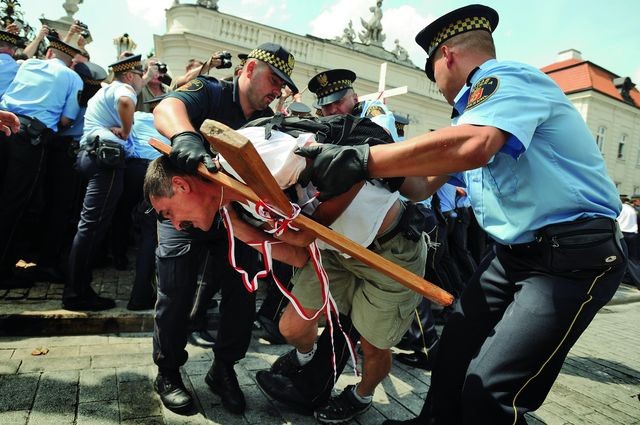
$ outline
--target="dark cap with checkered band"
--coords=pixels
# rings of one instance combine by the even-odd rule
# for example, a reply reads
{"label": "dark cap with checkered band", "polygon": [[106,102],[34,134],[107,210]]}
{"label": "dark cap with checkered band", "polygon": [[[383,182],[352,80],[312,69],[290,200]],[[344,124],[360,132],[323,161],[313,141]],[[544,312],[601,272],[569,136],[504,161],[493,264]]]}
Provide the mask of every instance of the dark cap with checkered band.
{"label": "dark cap with checkered band", "polygon": [[82,52],[78,49],[62,41],[56,37],[51,36],[47,36],[47,40],[49,41],[49,48],[55,49],[64,53],[72,57]]}
{"label": "dark cap with checkered band", "polygon": [[21,37],[15,34],[8,32],[0,30],[0,41],[3,42],[10,44],[17,47],[20,41]]}
{"label": "dark cap with checkered band", "polygon": [[136,55],[130,56],[125,57],[109,66],[114,73],[130,71],[143,71],[143,66],[141,60],[141,55],[140,54]]}
{"label": "dark cap with checkered band", "polygon": [[342,69],[333,69],[317,74],[309,81],[308,86],[309,90],[317,95],[317,104],[320,106],[326,106],[342,98],[346,93],[348,89],[351,89],[356,78],[356,74],[350,70]]}
{"label": "dark cap with checkered band", "polygon": [[254,58],[259,60],[268,64],[274,73],[280,77],[294,93],[298,93],[298,87],[292,82],[291,75],[295,64],[295,60],[294,56],[281,46],[275,43],[263,43],[248,54],[248,58]]}
{"label": "dark cap with checkered band", "polygon": [[432,58],[438,47],[447,40],[453,37],[466,32],[476,30],[483,30],[492,33],[495,29],[498,23],[499,19],[498,13],[493,9],[483,5],[475,4],[460,8],[450,12],[434,21],[417,34],[415,41],[426,51],[428,56],[425,67],[425,72],[430,80],[435,82],[433,71],[433,67]]}

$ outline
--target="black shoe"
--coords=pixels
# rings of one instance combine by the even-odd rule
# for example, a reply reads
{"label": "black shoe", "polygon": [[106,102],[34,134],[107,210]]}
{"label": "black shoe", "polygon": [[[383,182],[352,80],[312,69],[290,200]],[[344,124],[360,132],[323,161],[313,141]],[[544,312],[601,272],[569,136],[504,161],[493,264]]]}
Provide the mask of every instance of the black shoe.
{"label": "black shoe", "polygon": [[171,374],[158,374],[154,382],[154,390],[158,393],[163,404],[166,408],[177,413],[188,413],[194,410],[194,403],[191,395],[186,389],[182,380],[179,371]]}
{"label": "black shoe", "polygon": [[198,330],[191,332],[188,338],[188,342],[193,345],[205,348],[212,348],[216,346],[216,341],[214,337],[205,330]]}
{"label": "black shoe", "polygon": [[242,414],[246,407],[246,401],[238,383],[237,378],[233,365],[215,360],[213,364],[205,377],[205,381],[212,391],[219,396],[225,409],[234,414]]}
{"label": "black shoe", "polygon": [[314,410],[312,403],[302,395],[294,385],[290,378],[269,371],[263,370],[256,373],[256,381],[259,387],[270,397],[286,405],[294,411],[304,415],[312,415]]}
{"label": "black shoe", "polygon": [[284,376],[290,377],[300,372],[302,368],[298,359],[297,355],[297,351],[295,348],[290,351],[280,356],[272,365],[270,369],[270,372]]}
{"label": "black shoe", "polygon": [[265,316],[261,315],[257,315],[256,319],[260,324],[262,328],[266,334],[263,338],[272,344],[277,345],[287,344],[287,340],[283,337],[279,330],[278,324],[269,318]]}
{"label": "black shoe", "polygon": [[155,300],[151,300],[143,302],[139,302],[131,300],[127,303],[126,309],[132,311],[140,311],[154,309],[155,307]]}
{"label": "black shoe", "polygon": [[338,396],[330,398],[328,405],[315,411],[315,417],[319,423],[328,424],[337,424],[346,422],[368,410],[373,402],[363,403],[356,399],[353,392],[355,385],[348,385]]}
{"label": "black shoe", "polygon": [[430,357],[425,354],[421,352],[414,352],[412,353],[399,353],[395,355],[395,359],[401,363],[410,366],[430,371],[433,365]]}
{"label": "black shoe", "polygon": [[64,309],[75,311],[101,311],[110,309],[115,307],[115,301],[111,299],[91,294],[92,295],[81,296],[65,299],[63,299],[62,305]]}

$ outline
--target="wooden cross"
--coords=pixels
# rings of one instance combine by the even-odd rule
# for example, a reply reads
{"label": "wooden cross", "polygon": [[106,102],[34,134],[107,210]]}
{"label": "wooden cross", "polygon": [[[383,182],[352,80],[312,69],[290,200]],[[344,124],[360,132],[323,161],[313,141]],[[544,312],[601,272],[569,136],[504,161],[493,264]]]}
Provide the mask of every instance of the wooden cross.
{"label": "wooden cross", "polygon": [[[217,151],[221,153],[241,178],[252,187],[246,185],[221,172],[210,173],[203,164],[199,164],[198,172],[201,176],[218,183],[240,195],[250,202],[256,203],[262,200],[284,213],[290,213],[291,205],[250,141],[240,134],[221,123],[211,120],[205,120],[200,129],[205,138]],[[408,271],[396,264],[356,243],[342,235],[303,215],[299,215],[292,221],[298,228],[312,232],[317,238],[386,275],[408,288],[441,305],[450,305],[453,301],[453,296],[439,287]],[[171,151],[169,146],[152,138],[149,143],[155,148],[166,155]]]}
{"label": "wooden cross", "polygon": [[408,92],[408,87],[406,86],[396,88],[388,90],[385,90],[386,75],[387,67],[387,63],[385,62],[380,65],[380,73],[378,87],[378,91],[374,93],[363,95],[358,97],[358,101],[371,100],[379,100],[386,104],[386,98],[398,95],[405,94]]}

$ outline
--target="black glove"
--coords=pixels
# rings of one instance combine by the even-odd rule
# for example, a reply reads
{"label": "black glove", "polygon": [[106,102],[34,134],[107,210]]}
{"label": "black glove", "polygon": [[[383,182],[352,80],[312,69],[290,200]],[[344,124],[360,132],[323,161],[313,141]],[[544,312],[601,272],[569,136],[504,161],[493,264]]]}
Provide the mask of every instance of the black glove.
{"label": "black glove", "polygon": [[217,172],[218,169],[211,154],[206,150],[203,137],[198,133],[191,131],[186,131],[174,135],[171,139],[172,150],[169,157],[176,166],[190,173],[195,173],[199,162],[204,163],[205,167],[211,172]]}
{"label": "black glove", "polygon": [[304,185],[310,180],[320,191],[319,200],[324,201],[347,191],[355,184],[367,178],[367,165],[369,154],[369,146],[365,144],[356,146],[343,146],[327,144],[299,148],[295,150],[296,154],[313,160],[312,164],[300,175],[299,182]]}

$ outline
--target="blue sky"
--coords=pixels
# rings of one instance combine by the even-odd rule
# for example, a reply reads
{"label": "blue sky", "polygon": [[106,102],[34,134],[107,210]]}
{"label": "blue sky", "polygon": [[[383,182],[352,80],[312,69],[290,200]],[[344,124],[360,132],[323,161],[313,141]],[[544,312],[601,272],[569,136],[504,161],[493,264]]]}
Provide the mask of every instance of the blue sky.
{"label": "blue sky", "polygon": [[[583,58],[599,65],[621,76],[629,76],[640,85],[640,0],[538,0],[534,2],[517,0],[478,0],[498,10],[500,22],[494,35],[497,44],[498,58],[518,60],[540,67],[554,62],[559,51],[573,48],[582,52]],[[298,34],[311,34],[319,37],[332,38],[340,34],[351,18],[356,31],[361,30],[360,17],[367,19],[371,16],[368,9],[376,0],[219,0],[218,5],[221,12],[261,22]],[[105,67],[114,60],[115,50],[112,40],[127,31],[138,45],[138,52],[145,54],[153,49],[153,34],[162,34],[165,30],[164,11],[174,0],[83,0],[76,18],[88,24],[95,41],[87,47],[94,61]],[[411,58],[418,67],[424,64],[425,56],[413,40],[417,32],[440,15],[471,2],[459,0],[383,0],[383,30],[386,35],[386,46],[390,51],[396,38],[409,52]],[[49,19],[57,19],[65,15],[61,0],[18,0],[32,26],[39,26],[38,18],[43,15]],[[195,3],[195,0],[180,0],[181,3]]]}

